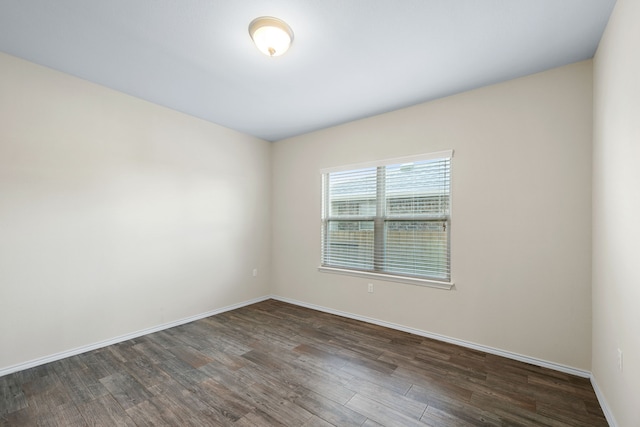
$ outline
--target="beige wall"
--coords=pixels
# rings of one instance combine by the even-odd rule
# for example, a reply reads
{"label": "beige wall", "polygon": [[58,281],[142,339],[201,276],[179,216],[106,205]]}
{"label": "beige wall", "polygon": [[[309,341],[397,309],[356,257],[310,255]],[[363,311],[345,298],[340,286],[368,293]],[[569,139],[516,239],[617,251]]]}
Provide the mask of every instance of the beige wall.
{"label": "beige wall", "polygon": [[[0,53],[0,369],[256,298],[269,294],[270,147],[268,143]],[[254,266],[260,270],[257,278],[251,277]]]}
{"label": "beige wall", "polygon": [[[618,0],[594,60],[593,235],[593,374],[619,426],[640,426],[640,272],[639,268],[640,254],[640,25],[640,3],[636,0]],[[617,365],[617,348],[623,351],[623,370],[619,371]]]}
{"label": "beige wall", "polygon": [[[591,369],[591,151],[592,129],[592,63],[587,61],[275,143],[273,147],[273,233],[272,292],[279,296],[434,333],[585,370]],[[320,258],[320,168],[436,151],[455,149],[452,165],[452,273],[456,290],[446,291],[425,287],[317,272]],[[375,293],[367,294],[367,282],[375,283]]]}
{"label": "beige wall", "polygon": [[[577,64],[271,144],[0,53],[0,305],[0,369],[266,295],[276,295],[426,331],[585,370],[591,368],[591,216],[591,61]],[[454,148],[452,256],[454,291],[317,272],[320,255],[320,168]],[[366,293],[367,282],[376,284],[375,294]],[[257,279],[250,276],[254,266],[260,270]]]}

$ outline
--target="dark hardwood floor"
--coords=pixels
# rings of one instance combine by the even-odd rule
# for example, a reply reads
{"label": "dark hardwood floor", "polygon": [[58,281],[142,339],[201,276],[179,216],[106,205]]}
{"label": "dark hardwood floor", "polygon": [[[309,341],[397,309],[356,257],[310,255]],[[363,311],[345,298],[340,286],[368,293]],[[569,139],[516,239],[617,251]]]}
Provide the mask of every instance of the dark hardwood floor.
{"label": "dark hardwood floor", "polygon": [[9,375],[0,378],[0,426],[8,426],[190,426],[435,426],[607,426],[589,380],[441,342],[276,301],[270,300],[177,327]]}

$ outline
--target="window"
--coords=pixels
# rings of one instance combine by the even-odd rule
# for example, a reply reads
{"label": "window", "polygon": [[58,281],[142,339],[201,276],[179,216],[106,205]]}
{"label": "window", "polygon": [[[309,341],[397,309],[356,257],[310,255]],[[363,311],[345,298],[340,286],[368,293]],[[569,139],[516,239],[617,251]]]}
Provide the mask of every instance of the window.
{"label": "window", "polygon": [[322,260],[320,270],[360,274],[372,274],[377,277],[412,282],[438,282],[450,288],[450,250],[449,245],[450,225],[450,162],[452,150],[407,158],[395,159],[369,164],[323,170],[322,238]]}

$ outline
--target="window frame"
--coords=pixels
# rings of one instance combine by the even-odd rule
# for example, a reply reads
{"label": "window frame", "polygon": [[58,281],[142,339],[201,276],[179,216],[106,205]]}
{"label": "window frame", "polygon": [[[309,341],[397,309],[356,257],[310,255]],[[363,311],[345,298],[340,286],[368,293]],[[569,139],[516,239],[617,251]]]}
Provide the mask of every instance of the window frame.
{"label": "window frame", "polygon": [[[440,280],[433,278],[396,274],[387,272],[344,268],[336,266],[322,265],[323,257],[325,236],[322,234],[321,253],[321,264],[317,270],[321,272],[345,275],[424,286],[445,289],[452,289],[454,285],[451,261],[451,236],[452,200],[451,181],[449,187],[449,216],[437,220],[445,222],[447,229],[447,248],[449,271],[449,280]],[[452,159],[454,150],[445,150],[436,152],[363,163],[339,166],[320,170],[322,183],[322,208],[321,225],[322,233],[325,233],[326,224],[329,220],[329,189],[325,181],[325,176],[331,173],[370,168],[376,168],[394,165],[400,165],[408,163],[440,159]],[[393,215],[381,214],[380,203],[384,203],[386,199],[380,197],[384,191],[379,182],[376,186],[376,203],[377,207],[375,216],[368,218],[374,222],[374,240],[384,239],[384,222],[394,221]],[[449,167],[450,178],[452,166],[450,162]],[[378,171],[376,173],[377,179],[380,179]],[[417,221],[425,221],[425,219],[417,219]],[[365,219],[361,216],[359,220]]]}

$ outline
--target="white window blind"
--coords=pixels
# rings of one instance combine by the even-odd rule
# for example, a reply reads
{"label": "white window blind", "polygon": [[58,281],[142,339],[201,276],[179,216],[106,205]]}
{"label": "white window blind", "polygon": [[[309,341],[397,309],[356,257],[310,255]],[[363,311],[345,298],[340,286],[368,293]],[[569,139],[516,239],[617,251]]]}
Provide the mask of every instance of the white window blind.
{"label": "white window blind", "polygon": [[450,281],[450,166],[452,151],[431,154],[364,165],[324,171],[323,176],[322,255],[322,266],[350,270],[420,278],[446,282]]}

